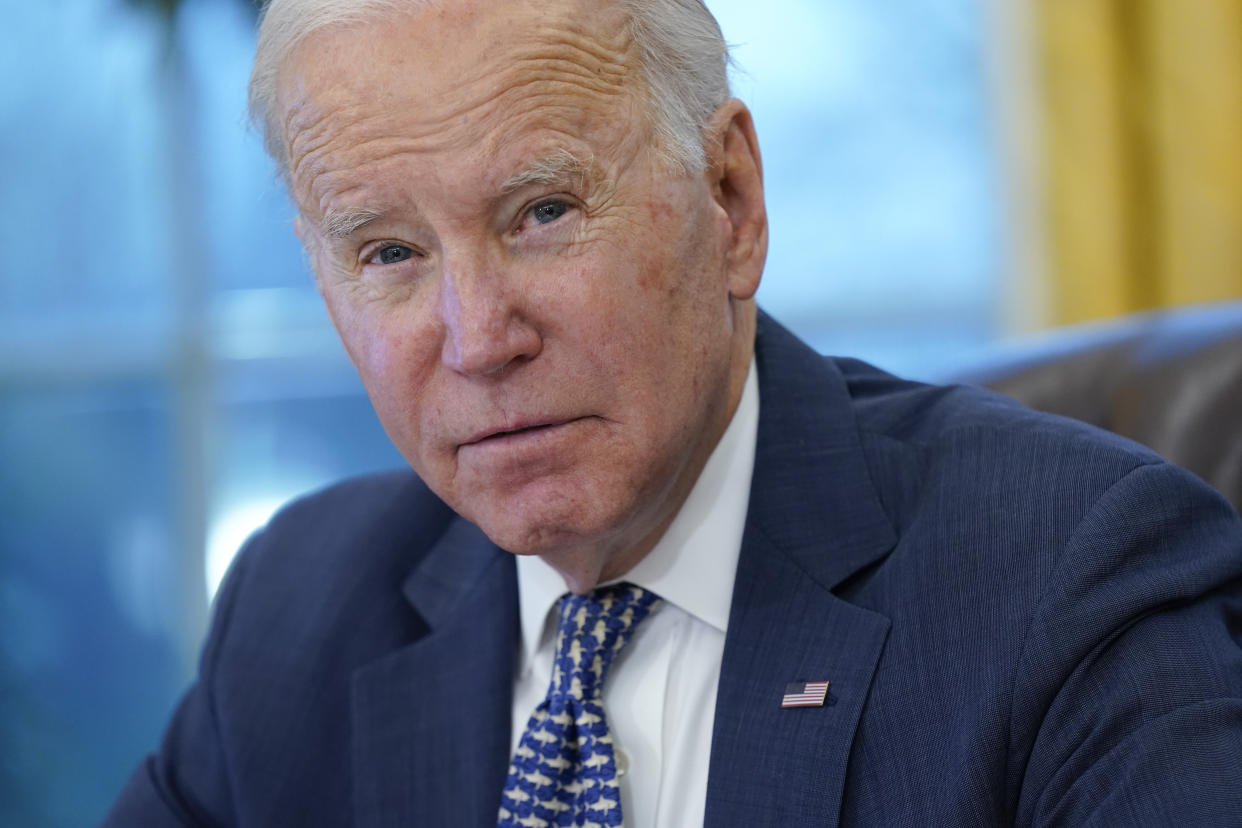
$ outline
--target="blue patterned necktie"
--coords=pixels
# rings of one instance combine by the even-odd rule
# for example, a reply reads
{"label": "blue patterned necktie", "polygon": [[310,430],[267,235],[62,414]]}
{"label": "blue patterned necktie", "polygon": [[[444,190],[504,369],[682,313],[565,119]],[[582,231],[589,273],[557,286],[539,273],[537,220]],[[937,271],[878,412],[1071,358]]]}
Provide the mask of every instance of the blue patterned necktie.
{"label": "blue patterned necktie", "polygon": [[621,826],[621,809],[613,740],[602,705],[601,692],[610,664],[660,598],[654,594],[630,584],[619,584],[584,595],[566,594],[560,601],[555,660],[548,694],[531,717],[514,753],[502,799],[498,827],[545,828],[549,826]]}

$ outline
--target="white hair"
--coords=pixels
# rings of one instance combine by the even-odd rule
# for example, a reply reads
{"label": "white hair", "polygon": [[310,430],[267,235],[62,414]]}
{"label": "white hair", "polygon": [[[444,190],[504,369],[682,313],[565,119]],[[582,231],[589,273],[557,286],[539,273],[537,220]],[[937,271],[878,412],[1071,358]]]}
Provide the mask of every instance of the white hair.
{"label": "white hair", "polygon": [[[670,162],[688,172],[702,171],[706,161],[703,130],[715,110],[730,97],[727,70],[730,56],[717,22],[701,0],[616,0],[626,9],[646,90],[648,110],[657,148]],[[249,91],[250,116],[263,134],[265,146],[285,177],[288,173],[284,131],[277,107],[277,82],[281,65],[296,46],[315,31],[330,26],[348,26],[374,22],[388,16],[417,10],[437,0],[269,0],[263,12]]]}

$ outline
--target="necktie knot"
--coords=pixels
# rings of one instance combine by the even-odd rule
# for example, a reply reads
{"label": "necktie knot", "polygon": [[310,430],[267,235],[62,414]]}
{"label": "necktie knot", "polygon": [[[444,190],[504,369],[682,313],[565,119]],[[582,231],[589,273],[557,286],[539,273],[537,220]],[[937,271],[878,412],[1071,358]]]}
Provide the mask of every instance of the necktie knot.
{"label": "necktie knot", "polygon": [[555,659],[550,692],[577,699],[598,699],[612,661],[630,639],[638,623],[644,619],[659,599],[654,594],[633,585],[621,584],[599,589],[586,595],[567,594],[560,599]]}

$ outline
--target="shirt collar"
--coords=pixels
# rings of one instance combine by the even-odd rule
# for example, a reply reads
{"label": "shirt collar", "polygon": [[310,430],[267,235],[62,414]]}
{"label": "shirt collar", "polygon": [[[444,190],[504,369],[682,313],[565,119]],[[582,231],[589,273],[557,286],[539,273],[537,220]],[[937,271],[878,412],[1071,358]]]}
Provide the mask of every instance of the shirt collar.
{"label": "shirt collar", "polygon": [[[643,587],[721,632],[726,631],[736,570],[746,518],[754,460],[759,413],[758,373],[752,358],[741,399],[728,426],[680,510],[656,546],[621,579]],[[537,556],[518,556],[517,565],[522,641],[521,670],[525,670],[545,637],[552,635],[552,609],[567,589],[559,573]]]}

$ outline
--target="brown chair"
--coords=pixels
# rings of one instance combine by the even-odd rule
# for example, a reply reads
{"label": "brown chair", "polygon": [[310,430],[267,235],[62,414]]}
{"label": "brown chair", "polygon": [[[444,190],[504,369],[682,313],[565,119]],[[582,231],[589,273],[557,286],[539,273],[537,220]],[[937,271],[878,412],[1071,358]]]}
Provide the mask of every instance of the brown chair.
{"label": "brown chair", "polygon": [[1083,420],[1144,444],[1213,485],[1242,512],[1242,302],[1140,314],[1109,322],[1062,329],[1021,345],[1003,348],[996,356],[956,376],[958,380],[981,384],[1006,394],[1034,408]]}

